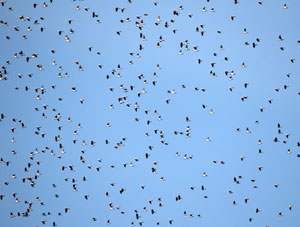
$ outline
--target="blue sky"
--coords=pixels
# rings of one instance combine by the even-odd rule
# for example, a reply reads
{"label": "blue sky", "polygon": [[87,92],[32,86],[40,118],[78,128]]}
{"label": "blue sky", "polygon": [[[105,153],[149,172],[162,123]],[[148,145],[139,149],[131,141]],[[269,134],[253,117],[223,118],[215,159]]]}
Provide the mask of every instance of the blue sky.
{"label": "blue sky", "polygon": [[[0,111],[4,117],[0,123],[1,160],[0,167],[0,218],[3,226],[130,226],[132,222],[136,226],[208,226],[244,226],[299,227],[299,179],[300,175],[299,118],[300,80],[298,76],[300,55],[299,2],[295,0],[279,1],[240,1],[236,5],[233,0],[216,1],[160,1],[155,5],[153,1],[62,1],[44,2],[7,0],[0,6],[1,90]],[[176,201],[178,194],[182,199]],[[27,212],[29,217],[21,216]]]}

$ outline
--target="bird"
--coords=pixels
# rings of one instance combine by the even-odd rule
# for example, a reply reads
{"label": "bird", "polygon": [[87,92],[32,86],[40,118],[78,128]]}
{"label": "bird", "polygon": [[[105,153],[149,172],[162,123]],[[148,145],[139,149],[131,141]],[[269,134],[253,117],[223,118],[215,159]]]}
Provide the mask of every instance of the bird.
{"label": "bird", "polygon": [[[203,221],[211,224],[212,217],[221,218],[209,209],[203,210],[203,199],[210,201],[211,206],[234,207],[223,210],[223,214],[230,219],[239,215],[237,207],[250,206],[254,209],[245,209],[245,219],[239,219],[240,225],[250,222],[255,225],[257,215],[266,220],[283,216],[284,212],[293,212],[297,205],[296,195],[297,188],[291,179],[277,172],[286,173],[285,167],[289,166],[294,177],[298,176],[296,165],[300,155],[299,150],[300,142],[297,138],[297,103],[300,93],[297,87],[298,60],[295,53],[300,43],[296,30],[285,31],[287,27],[295,27],[297,15],[292,5],[283,2],[273,7],[263,1],[251,3],[235,0],[227,2],[206,0],[199,6],[195,2],[182,0],[179,5],[153,1],[141,8],[139,1],[127,0],[103,8],[100,3],[87,4],[84,0],[73,1],[63,6],[52,0],[42,2],[25,2],[20,8],[16,2],[0,1],[0,7],[2,34],[0,38],[3,44],[0,71],[0,82],[2,98],[0,117],[0,137],[3,150],[0,156],[1,182],[0,204],[9,211],[1,216],[3,223],[17,223],[20,216],[26,226],[33,216],[42,215],[38,220],[43,225],[62,226],[62,219],[104,225],[122,226],[122,220],[126,219],[130,226],[172,225],[176,224],[198,226]],[[268,196],[258,202],[258,195],[250,191],[256,189],[263,196],[269,194],[273,186],[274,193],[292,188],[273,213],[265,212],[266,207],[278,202],[276,196],[270,200]],[[259,21],[263,25],[276,15],[278,26],[268,30],[264,26],[253,26],[253,21],[240,17],[248,12],[254,12]],[[85,216],[75,216],[76,209],[84,206]],[[296,221],[294,215],[284,215],[288,222]],[[190,206],[191,201],[201,206]],[[95,212],[95,208],[105,212]]]}

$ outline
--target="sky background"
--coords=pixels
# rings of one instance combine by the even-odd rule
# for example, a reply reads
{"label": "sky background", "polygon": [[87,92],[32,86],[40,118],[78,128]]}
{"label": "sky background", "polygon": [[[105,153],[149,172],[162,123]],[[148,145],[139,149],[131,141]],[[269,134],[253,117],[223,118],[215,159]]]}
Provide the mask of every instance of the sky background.
{"label": "sky background", "polygon": [[[4,116],[0,123],[0,195],[4,195],[0,203],[0,226],[6,227],[29,226],[53,226],[53,221],[58,226],[108,226],[129,226],[133,221],[135,226],[155,226],[159,222],[161,226],[170,226],[169,220],[174,220],[172,226],[204,226],[209,227],[224,226],[237,227],[241,226],[298,227],[300,222],[300,157],[300,148],[297,144],[300,140],[299,105],[300,95],[299,62],[300,58],[299,1],[295,0],[277,1],[265,0],[261,2],[241,0],[236,4],[231,0],[196,1],[192,0],[160,1],[156,5],[151,1],[71,1],[59,1],[47,2],[6,0],[0,7],[0,60],[1,64],[0,83],[0,113]],[[22,217],[30,201],[32,206],[28,217]],[[189,137],[185,137],[186,127],[190,128]],[[34,188],[27,181],[28,177],[34,181]],[[187,49],[179,46],[187,40]],[[239,185],[233,181],[240,176]],[[130,22],[120,23],[128,17]],[[115,147],[121,140],[124,145]],[[156,168],[156,174],[152,173],[151,168]],[[277,133],[279,122],[281,134]],[[176,201],[178,194],[183,199]],[[135,209],[140,217],[137,221]],[[93,11],[99,17],[92,17]],[[217,76],[210,76],[211,70]],[[173,15],[173,11],[177,11],[179,15]],[[71,42],[66,42],[66,34]],[[151,155],[146,160],[145,153]],[[77,191],[72,191],[75,183]],[[133,109],[137,102],[138,110]],[[120,105],[119,98],[125,103]],[[42,65],[41,71],[36,65]],[[83,195],[89,195],[87,201]],[[254,49],[252,43],[258,44]],[[159,42],[161,35],[164,41]],[[279,142],[273,141],[276,136]],[[119,194],[122,187],[125,191]]]}

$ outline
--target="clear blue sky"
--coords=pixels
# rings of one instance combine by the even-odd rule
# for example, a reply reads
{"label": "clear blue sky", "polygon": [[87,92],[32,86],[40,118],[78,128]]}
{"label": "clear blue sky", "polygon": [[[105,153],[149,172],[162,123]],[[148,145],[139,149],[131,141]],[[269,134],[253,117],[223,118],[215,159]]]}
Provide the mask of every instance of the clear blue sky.
{"label": "clear blue sky", "polygon": [[300,222],[300,150],[299,105],[300,95],[299,63],[300,59],[299,0],[275,1],[265,0],[261,2],[241,0],[236,4],[234,0],[207,0],[145,1],[59,1],[47,2],[6,0],[0,4],[0,47],[1,53],[0,98],[0,141],[1,145],[0,160],[0,227],[37,226],[130,226],[132,222],[136,226],[199,226],[214,227],[219,226],[298,227]]}

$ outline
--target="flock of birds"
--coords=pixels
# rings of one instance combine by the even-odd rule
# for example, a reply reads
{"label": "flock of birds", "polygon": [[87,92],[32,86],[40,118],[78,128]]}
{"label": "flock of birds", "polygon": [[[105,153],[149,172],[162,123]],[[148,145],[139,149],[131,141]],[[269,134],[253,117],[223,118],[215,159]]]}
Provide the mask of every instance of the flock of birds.
{"label": "flock of birds", "polygon": [[[231,44],[225,29],[236,31],[235,27],[242,16],[240,10],[246,0],[218,0],[187,1],[147,2],[139,2],[135,0],[112,1],[91,3],[87,0],[74,0],[64,3],[53,0],[42,2],[22,2],[23,6],[13,6],[13,1],[0,1],[0,38],[2,45],[0,80],[2,98],[0,113],[0,128],[2,149],[0,155],[0,208],[1,226],[160,226],[213,226],[225,219],[233,226],[251,226],[275,227],[282,217],[292,220],[288,226],[297,226],[297,200],[285,200],[279,189],[293,187],[297,191],[300,185],[290,180],[282,180],[290,175],[276,176],[276,169],[286,168],[297,172],[300,159],[300,144],[296,129],[288,129],[284,110],[281,114],[266,112],[273,105],[285,106],[289,101],[296,105],[300,95],[300,88],[297,84],[297,52],[300,47],[300,38],[284,32],[274,35],[268,32],[252,37],[255,32],[246,25],[237,32],[241,34]],[[275,77],[262,88],[273,92],[261,92],[258,84],[263,76],[259,73],[263,66],[251,60],[257,51],[273,53],[286,61],[280,65],[270,65],[286,71],[277,81]],[[268,194],[274,193],[285,201],[277,202],[285,205],[272,213],[265,211],[274,205],[266,206]],[[274,16],[268,9],[275,2],[251,1],[250,6],[259,13],[260,8]],[[276,9],[288,18],[289,4],[282,1]],[[242,120],[228,116],[231,108],[239,109]],[[279,45],[270,47],[265,40],[271,37]],[[258,73],[247,78],[247,70],[252,68]],[[236,10],[237,14],[228,14],[227,6]],[[237,124],[229,126],[225,122],[227,117]],[[252,55],[243,55],[243,48],[250,49]],[[280,86],[271,88],[272,80],[280,82]],[[286,45],[292,45],[296,52],[286,50]],[[225,134],[214,135],[210,127]],[[187,75],[177,75],[183,67]],[[218,13],[225,16],[213,21]],[[300,197],[292,190],[290,197]],[[243,144],[234,148],[235,140]],[[229,45],[237,47],[234,51],[230,51]],[[290,114],[290,121],[298,121]],[[273,114],[277,116],[276,121],[271,120]],[[263,124],[272,121],[271,127]],[[270,172],[264,174],[266,165]],[[224,142],[222,137],[233,140]],[[241,218],[234,222],[238,214]],[[260,100],[266,103],[260,106]],[[251,206],[251,210],[242,207]]]}

